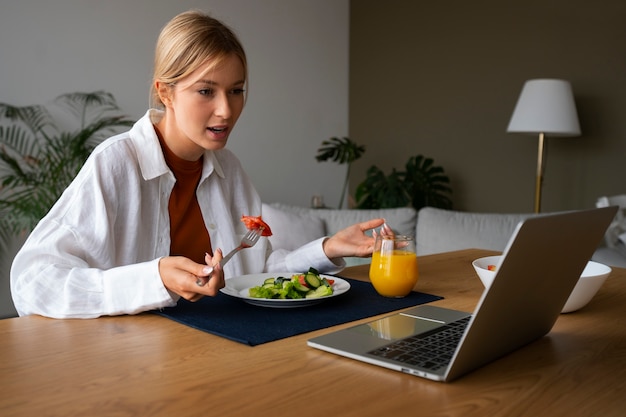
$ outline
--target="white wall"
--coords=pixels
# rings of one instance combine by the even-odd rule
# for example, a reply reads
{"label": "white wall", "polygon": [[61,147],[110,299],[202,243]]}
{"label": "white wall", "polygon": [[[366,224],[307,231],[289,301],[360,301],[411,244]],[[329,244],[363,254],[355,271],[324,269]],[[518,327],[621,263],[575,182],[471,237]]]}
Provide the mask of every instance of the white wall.
{"label": "white wall", "polygon": [[154,46],[160,28],[177,13],[193,8],[205,10],[229,24],[241,38],[250,60],[250,80],[248,104],[227,145],[240,157],[264,200],[309,206],[312,194],[323,194],[327,204],[337,206],[346,166],[316,162],[314,157],[322,140],[348,134],[348,69],[349,0],[106,0],[3,0],[0,15],[0,101],[20,105],[48,103],[61,93],[102,89],[112,92],[125,113],[135,118],[141,117],[147,110]]}

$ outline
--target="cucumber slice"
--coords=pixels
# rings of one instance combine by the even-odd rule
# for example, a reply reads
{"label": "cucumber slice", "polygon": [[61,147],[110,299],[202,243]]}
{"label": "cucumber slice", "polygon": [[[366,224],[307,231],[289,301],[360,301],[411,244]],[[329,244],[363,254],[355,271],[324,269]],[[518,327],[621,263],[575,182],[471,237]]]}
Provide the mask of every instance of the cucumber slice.
{"label": "cucumber slice", "polygon": [[308,285],[313,289],[317,288],[321,285],[321,281],[319,277],[315,274],[311,272],[309,272],[305,274],[305,280]]}
{"label": "cucumber slice", "polygon": [[272,278],[267,278],[264,280],[264,284],[274,284],[275,280],[275,278],[271,277]]}
{"label": "cucumber slice", "polygon": [[305,298],[316,298],[328,296],[333,294],[332,288],[324,286],[320,286],[314,290],[309,291],[306,295]]}
{"label": "cucumber slice", "polygon": [[311,289],[307,287],[302,285],[297,278],[292,280],[293,284],[293,287],[299,292],[305,293],[309,291]]}

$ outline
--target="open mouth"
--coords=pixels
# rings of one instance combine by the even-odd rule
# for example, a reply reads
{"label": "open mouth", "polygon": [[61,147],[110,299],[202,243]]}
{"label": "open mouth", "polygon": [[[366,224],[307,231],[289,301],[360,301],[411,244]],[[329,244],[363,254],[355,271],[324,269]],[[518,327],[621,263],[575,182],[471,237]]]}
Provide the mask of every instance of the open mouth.
{"label": "open mouth", "polygon": [[209,127],[208,130],[215,133],[221,133],[227,130],[227,128],[223,127],[220,128],[216,127]]}

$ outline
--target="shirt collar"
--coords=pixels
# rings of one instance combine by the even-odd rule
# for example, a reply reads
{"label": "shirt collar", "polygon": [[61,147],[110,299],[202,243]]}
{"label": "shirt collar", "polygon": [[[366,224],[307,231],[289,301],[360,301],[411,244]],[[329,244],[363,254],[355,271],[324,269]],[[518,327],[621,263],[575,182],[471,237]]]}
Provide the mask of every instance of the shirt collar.
{"label": "shirt collar", "polygon": [[[164,111],[156,109],[149,109],[145,115],[135,123],[131,129],[129,134],[135,146],[140,167],[143,176],[145,180],[149,180],[171,172],[165,161],[158,137],[155,131],[153,124],[158,122],[163,116]],[[207,178],[214,172],[220,177],[225,178],[224,170],[220,162],[218,155],[220,151],[216,151],[206,150],[204,154],[203,170],[201,178],[201,182]]]}

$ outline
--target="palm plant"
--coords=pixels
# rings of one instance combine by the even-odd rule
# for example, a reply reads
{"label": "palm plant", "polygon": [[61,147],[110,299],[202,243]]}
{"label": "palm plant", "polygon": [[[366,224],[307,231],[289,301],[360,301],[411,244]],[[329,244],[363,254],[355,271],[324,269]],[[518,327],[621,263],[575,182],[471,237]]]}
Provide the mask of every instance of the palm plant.
{"label": "palm plant", "polygon": [[7,233],[17,233],[31,229],[47,212],[76,175],[95,146],[120,128],[131,126],[134,122],[121,114],[114,98],[110,93],[99,91],[89,93],[70,93],[61,95],[55,99],[55,103],[72,115],[79,127],[64,131],[48,109],[42,105],[19,107],[0,102],[0,228],[5,235],[0,234],[0,239],[4,241]]}
{"label": "palm plant", "polygon": [[315,159],[319,162],[331,160],[340,164],[348,164],[347,168],[346,175],[342,189],[340,200],[338,208],[341,209],[346,196],[349,180],[351,163],[360,158],[365,151],[365,147],[357,144],[357,143],[346,137],[342,138],[333,137],[329,140],[323,141]]}

